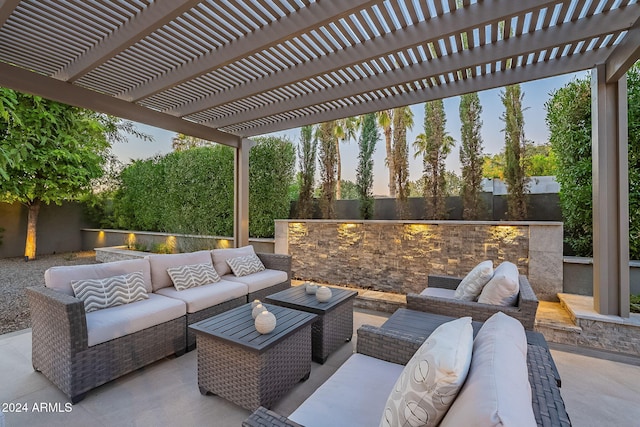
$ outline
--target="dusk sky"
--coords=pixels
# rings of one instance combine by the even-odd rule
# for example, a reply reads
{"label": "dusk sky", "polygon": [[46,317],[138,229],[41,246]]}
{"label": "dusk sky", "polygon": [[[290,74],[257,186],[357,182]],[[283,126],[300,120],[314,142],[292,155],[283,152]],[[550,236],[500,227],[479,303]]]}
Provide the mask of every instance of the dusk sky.
{"label": "dusk sky", "polygon": [[[589,72],[570,74],[522,84],[525,127],[525,137],[537,144],[546,143],[549,135],[545,120],[546,112],[543,106],[549,99],[552,92],[578,77],[585,77]],[[504,123],[500,118],[505,110],[499,98],[502,89],[494,89],[478,93],[483,110],[481,115],[483,123],[482,129],[483,145],[485,154],[494,154],[500,152],[504,145]],[[176,133],[140,124],[138,129],[154,136],[154,142],[150,143],[130,138],[128,143],[114,143],[113,151],[123,163],[127,163],[132,159],[145,159],[159,153],[164,154],[171,151],[171,140]],[[447,124],[447,132],[456,140],[456,146],[447,159],[447,169],[460,173],[459,155],[460,139],[459,97],[444,99]],[[418,104],[411,107],[414,113],[414,128],[408,132],[408,142],[410,146],[410,180],[416,181],[422,174],[422,158],[414,158],[414,151],[412,144],[418,134],[423,133],[424,111],[424,104]],[[374,154],[374,195],[388,195],[388,174],[384,165],[385,151],[383,134]],[[343,179],[354,181],[358,155],[357,140],[341,144]],[[296,146],[299,141],[300,132],[299,128],[273,134],[287,136]]]}

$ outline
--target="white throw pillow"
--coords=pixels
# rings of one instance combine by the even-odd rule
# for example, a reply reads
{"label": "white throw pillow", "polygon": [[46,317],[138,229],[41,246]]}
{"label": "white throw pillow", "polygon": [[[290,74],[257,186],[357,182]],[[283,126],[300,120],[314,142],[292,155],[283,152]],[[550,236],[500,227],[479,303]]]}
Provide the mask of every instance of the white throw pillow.
{"label": "white throw pillow", "polygon": [[478,299],[478,303],[507,306],[514,306],[517,302],[519,291],[519,283],[517,266],[511,262],[505,261],[496,268],[492,278],[484,287]]}
{"label": "white throw pillow", "polygon": [[220,281],[220,278],[216,271],[211,263],[199,264],[185,265],[176,267],[168,268],[167,271],[174,285],[175,289],[179,291],[208,284],[214,283]]}
{"label": "white throw pillow", "polygon": [[227,260],[227,263],[236,277],[240,277],[245,276],[265,270],[265,267],[257,255],[253,254],[255,255],[250,255],[233,258]]}
{"label": "white throw pillow", "polygon": [[471,317],[465,317],[440,325],[426,340],[407,364],[398,379],[386,403],[379,427],[402,426],[437,426],[456,397],[465,380],[471,361],[473,342],[473,330],[471,324]]}
{"label": "white throw pillow", "polygon": [[138,271],[122,275],[114,276],[101,279],[94,279],[71,281],[71,286],[76,297],[84,303],[86,313],[106,308],[113,307],[149,298],[145,285],[142,271]]}
{"label": "white throw pillow", "polygon": [[527,345],[525,332],[521,322],[499,311],[486,321],[478,333],[473,346],[473,356],[466,382],[440,425],[442,427],[477,426],[483,427],[488,426],[523,427],[536,426],[532,405],[531,389],[528,378],[527,357]]}
{"label": "white throw pillow", "polygon": [[486,260],[477,265],[465,276],[456,289],[454,294],[454,298],[466,301],[475,301],[480,294],[483,288],[488,282],[494,274],[493,267],[493,262],[490,260]]}

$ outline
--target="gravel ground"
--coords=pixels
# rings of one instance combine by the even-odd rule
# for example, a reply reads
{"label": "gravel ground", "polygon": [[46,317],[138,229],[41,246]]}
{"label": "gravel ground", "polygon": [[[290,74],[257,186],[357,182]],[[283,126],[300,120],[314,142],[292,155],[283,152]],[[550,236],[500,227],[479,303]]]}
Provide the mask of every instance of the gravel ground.
{"label": "gravel ground", "polygon": [[36,260],[25,262],[23,258],[10,258],[0,259],[0,334],[3,334],[28,328],[30,327],[30,314],[26,294],[24,289],[29,286],[44,285],[44,271],[53,266],[64,265],[95,264],[95,251],[87,251],[85,252],[78,252],[39,256]]}

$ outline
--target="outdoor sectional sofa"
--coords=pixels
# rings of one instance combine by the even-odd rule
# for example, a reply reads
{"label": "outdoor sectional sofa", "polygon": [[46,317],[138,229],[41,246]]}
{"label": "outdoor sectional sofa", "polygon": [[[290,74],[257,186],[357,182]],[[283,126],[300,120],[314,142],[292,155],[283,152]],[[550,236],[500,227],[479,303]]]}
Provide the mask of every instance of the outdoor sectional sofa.
{"label": "outdoor sectional sofa", "polygon": [[535,317],[539,302],[526,276],[519,274],[519,292],[516,304],[511,306],[484,304],[474,301],[466,301],[454,298],[453,294],[463,278],[438,275],[429,275],[426,289],[421,294],[407,293],[407,308],[432,313],[455,317],[471,316],[475,321],[485,321],[494,314],[500,311],[520,321],[526,330],[534,330]]}
{"label": "outdoor sectional sofa", "polygon": [[[45,271],[45,286],[27,288],[27,292],[31,313],[32,335],[32,360],[34,369],[41,372],[75,403],[83,399],[87,391],[137,369],[168,356],[181,354],[195,346],[195,338],[188,330],[187,325],[261,297],[290,287],[290,256],[274,254],[256,254],[267,269],[242,277],[236,277],[225,268],[228,259],[253,253],[253,247],[242,248],[205,251],[182,254],[151,255],[145,258],[97,264],[53,267]],[[125,304],[88,312],[83,301],[75,297],[71,281],[104,279],[141,272],[148,298]],[[201,263],[213,264],[221,279],[217,282],[179,291],[174,290],[167,268]]]}
{"label": "outdoor sectional sofa", "polygon": [[[259,408],[243,422],[243,427],[319,427],[341,425],[356,427],[383,426],[390,397],[406,384],[399,381],[405,367],[431,334],[441,325],[458,319],[450,317],[400,308],[381,328],[365,324],[357,330],[357,351],[322,385],[288,417],[263,407]],[[472,425],[533,425],[553,427],[566,427],[572,425],[559,392],[560,379],[545,340],[541,334],[521,328],[519,339],[513,340],[513,324],[518,325],[516,320],[511,319],[511,328],[504,328],[504,323],[492,322],[493,341],[484,336],[484,345],[478,345],[478,340],[474,341],[470,368],[465,382],[439,425],[451,426]],[[473,322],[473,336],[477,337],[485,322]],[[526,348],[526,356],[522,356],[521,346]],[[408,396],[415,398],[414,389]],[[503,319],[509,317],[500,313]]]}

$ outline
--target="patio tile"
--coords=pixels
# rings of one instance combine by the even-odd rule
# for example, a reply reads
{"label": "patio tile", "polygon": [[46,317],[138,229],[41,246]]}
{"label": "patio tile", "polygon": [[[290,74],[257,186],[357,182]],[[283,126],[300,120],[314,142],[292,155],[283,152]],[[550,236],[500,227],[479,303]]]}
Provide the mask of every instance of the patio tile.
{"label": "patio tile", "polygon": [[[27,332],[0,336],[0,377],[3,383],[0,389],[0,402],[27,403],[29,411],[25,413],[5,413],[6,426],[155,426],[181,426],[214,425],[218,427],[239,426],[250,412],[216,396],[201,396],[197,386],[197,350],[180,357],[165,359],[91,391],[83,401],[71,407],[71,412],[64,412],[67,398],[42,375],[33,371],[31,365],[31,333]],[[640,417],[640,389],[636,386],[640,373],[640,367],[633,364],[635,360],[625,363],[592,356],[600,353],[578,354],[553,349],[552,353],[563,380],[561,391],[574,426],[633,425]],[[330,356],[323,366],[312,362],[312,371],[309,379],[296,385],[288,395],[274,405],[274,409],[284,415],[289,415],[330,376],[356,349],[355,335],[351,342],[346,343]],[[354,332],[362,324],[380,325],[386,320],[387,314],[357,309],[354,313]],[[33,412],[33,404],[49,404],[50,412]]]}

